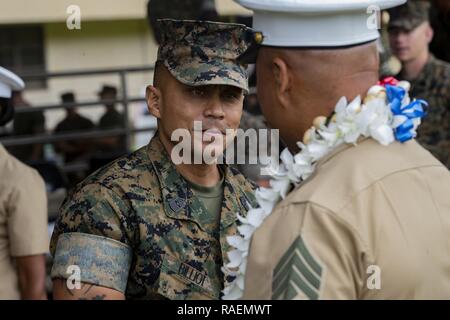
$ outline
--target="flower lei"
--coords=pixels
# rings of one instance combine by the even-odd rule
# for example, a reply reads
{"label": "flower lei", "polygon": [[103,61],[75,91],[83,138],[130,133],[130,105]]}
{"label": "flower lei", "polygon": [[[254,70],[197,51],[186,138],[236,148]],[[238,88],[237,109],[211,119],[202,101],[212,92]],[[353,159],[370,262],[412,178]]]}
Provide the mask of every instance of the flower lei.
{"label": "flower lei", "polygon": [[222,267],[225,277],[234,279],[223,290],[223,300],[234,300],[242,297],[244,289],[244,277],[246,269],[250,239],[255,231],[271,213],[276,204],[285,198],[290,191],[308,178],[314,172],[317,161],[342,144],[356,144],[359,137],[370,137],[386,147],[396,140],[403,143],[416,137],[416,131],[425,113],[424,108],[428,104],[422,100],[411,100],[408,94],[410,87],[408,82],[389,77],[370,88],[363,102],[359,96],[349,104],[344,96],[340,99],[331,118],[319,117],[314,120],[313,127],[306,132],[303,139],[303,143],[298,142],[300,152],[293,156],[286,148],[281,154],[281,162],[280,169],[271,176],[270,188],[259,188],[256,192],[256,197],[259,207],[250,209],[245,217],[238,214],[238,220],[242,223],[238,228],[239,235],[227,237],[227,242],[233,249],[228,252],[229,263]]}

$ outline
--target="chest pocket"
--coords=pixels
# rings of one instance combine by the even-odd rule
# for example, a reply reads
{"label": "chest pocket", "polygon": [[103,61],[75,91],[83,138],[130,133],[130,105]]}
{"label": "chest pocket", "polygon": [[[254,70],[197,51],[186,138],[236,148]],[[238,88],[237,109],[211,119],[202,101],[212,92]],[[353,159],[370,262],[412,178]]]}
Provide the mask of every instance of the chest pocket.
{"label": "chest pocket", "polygon": [[219,293],[213,291],[208,275],[187,264],[177,260],[176,258],[166,253],[164,256],[160,271],[160,275],[158,281],[158,286],[157,293],[171,300],[182,300],[186,299],[201,300],[219,299]]}

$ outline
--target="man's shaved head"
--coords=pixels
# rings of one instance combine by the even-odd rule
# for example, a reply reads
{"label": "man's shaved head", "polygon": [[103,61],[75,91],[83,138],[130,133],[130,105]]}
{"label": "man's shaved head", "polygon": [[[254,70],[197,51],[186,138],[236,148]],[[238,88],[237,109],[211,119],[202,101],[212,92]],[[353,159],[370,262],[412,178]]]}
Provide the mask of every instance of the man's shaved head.
{"label": "man's shaved head", "polygon": [[[282,137],[288,145],[292,146],[302,138],[303,134],[312,124],[315,117],[320,116],[328,116],[333,110],[337,102],[342,96],[346,96],[349,100],[366,93],[369,88],[377,82],[379,73],[379,59],[376,44],[372,42],[367,44],[348,48],[330,49],[300,49],[263,47],[259,52],[257,61],[258,81],[258,93],[262,109],[272,127],[279,128]],[[291,138],[295,136],[295,141]]]}

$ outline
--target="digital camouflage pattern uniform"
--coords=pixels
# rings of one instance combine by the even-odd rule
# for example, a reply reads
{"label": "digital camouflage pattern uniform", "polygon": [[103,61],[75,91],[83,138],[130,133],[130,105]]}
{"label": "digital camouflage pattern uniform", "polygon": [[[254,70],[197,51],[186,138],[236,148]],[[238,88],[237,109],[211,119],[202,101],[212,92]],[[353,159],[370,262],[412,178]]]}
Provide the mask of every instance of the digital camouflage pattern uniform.
{"label": "digital camouflage pattern uniform", "polygon": [[[423,99],[427,101],[429,105],[427,110],[427,114],[418,130],[417,140],[446,166],[450,169],[450,64],[430,56],[429,60],[420,74],[417,79],[407,79],[401,71],[396,77],[401,80],[406,80],[412,83],[411,97]],[[389,24],[389,28],[400,28],[409,31],[413,30],[425,21],[429,21],[430,2],[417,1],[409,1],[404,5],[390,10],[391,20]]]}
{"label": "digital camouflage pattern uniform", "polygon": [[[51,241],[51,252],[54,258],[51,278],[69,278],[68,267],[76,265],[81,272],[81,282],[114,289],[124,293],[127,299],[218,299],[225,283],[233,281],[233,277],[222,273],[221,268],[228,260],[229,246],[225,237],[237,234],[238,221],[237,214],[245,216],[250,207],[256,205],[253,192],[255,187],[236,170],[228,166],[220,166],[224,176],[223,195],[218,228],[217,223],[196,195],[187,181],[179,174],[157,135],[148,146],[118,160],[94,173],[78,186],[64,202]],[[236,58],[246,50],[247,43],[243,40],[248,29],[242,25],[209,24],[202,22],[179,22],[171,20],[162,22],[162,30],[167,29],[158,57],[180,82],[196,84],[231,84],[247,90],[247,78],[244,67],[238,64]]]}
{"label": "digital camouflage pattern uniform", "polygon": [[[210,216],[201,202],[193,194],[187,183],[176,170],[158,137],[154,137],[150,144],[98,171],[85,180],[64,202],[51,241],[51,251],[54,256],[58,250],[52,272],[52,277],[68,278],[67,267],[71,265],[80,265],[82,282],[108,287],[125,293],[128,299],[152,299],[165,297],[171,299],[218,299],[225,280],[220,270],[223,263],[228,261],[227,253],[229,248],[225,237],[236,234],[237,221],[236,214],[246,214],[249,205],[255,205],[252,185],[234,169],[227,167],[222,168],[225,174],[224,199],[222,204],[220,229],[213,233],[207,233]],[[57,241],[62,237],[65,241]]]}
{"label": "digital camouflage pattern uniform", "polygon": [[[427,114],[418,130],[417,140],[446,166],[450,169],[450,64],[431,56],[423,71],[417,79],[410,81],[412,86],[411,93],[412,97],[423,99],[427,101],[429,105],[427,110]],[[403,80],[402,72],[397,77]]]}

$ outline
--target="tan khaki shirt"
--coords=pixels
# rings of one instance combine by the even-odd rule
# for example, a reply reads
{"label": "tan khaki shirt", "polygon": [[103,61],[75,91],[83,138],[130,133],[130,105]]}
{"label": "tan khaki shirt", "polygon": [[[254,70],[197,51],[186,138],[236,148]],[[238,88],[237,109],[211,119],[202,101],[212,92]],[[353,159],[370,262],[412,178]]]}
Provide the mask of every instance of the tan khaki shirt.
{"label": "tan khaki shirt", "polygon": [[416,142],[396,143],[385,148],[369,138],[355,146],[343,145],[319,163],[315,174],[279,204],[252,238],[246,274],[244,299],[450,299],[450,174],[448,170]]}
{"label": "tan khaki shirt", "polygon": [[38,173],[13,157],[0,145],[0,299],[20,299],[17,276],[14,264],[14,257],[37,255],[48,252],[47,206],[45,187],[43,180]]}

